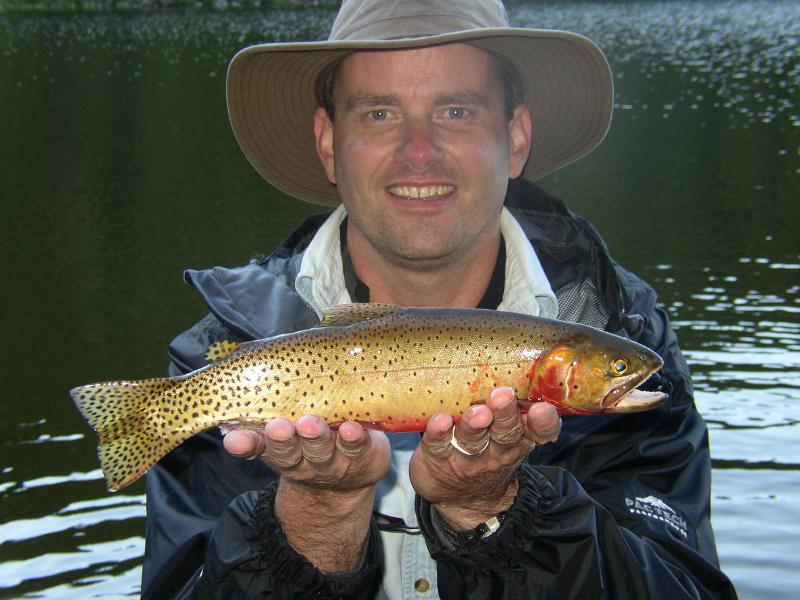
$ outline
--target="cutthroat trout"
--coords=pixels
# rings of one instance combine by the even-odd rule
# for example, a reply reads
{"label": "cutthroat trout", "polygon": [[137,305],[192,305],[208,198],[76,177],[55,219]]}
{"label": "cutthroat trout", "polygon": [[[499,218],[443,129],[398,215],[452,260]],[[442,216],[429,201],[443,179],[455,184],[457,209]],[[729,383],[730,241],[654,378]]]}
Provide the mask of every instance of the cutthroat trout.
{"label": "cutthroat trout", "polygon": [[98,452],[109,490],[115,491],[133,482],[171,450],[196,433],[215,426],[259,426],[278,416],[295,421],[305,414],[320,415],[333,427],[352,419],[367,427],[388,431],[423,431],[429,417],[442,411],[458,420],[471,405],[484,402],[495,386],[514,387],[523,413],[536,401],[550,402],[563,414],[593,414],[643,411],[660,404],[667,395],[634,389],[662,366],[662,359],[641,344],[586,326],[512,313],[474,309],[410,308],[370,304],[355,304],[332,308],[316,328],[246,343],[221,342],[212,346],[207,356],[213,363],[186,375],[172,378],[99,383],[73,388],[70,395],[99,438]]}

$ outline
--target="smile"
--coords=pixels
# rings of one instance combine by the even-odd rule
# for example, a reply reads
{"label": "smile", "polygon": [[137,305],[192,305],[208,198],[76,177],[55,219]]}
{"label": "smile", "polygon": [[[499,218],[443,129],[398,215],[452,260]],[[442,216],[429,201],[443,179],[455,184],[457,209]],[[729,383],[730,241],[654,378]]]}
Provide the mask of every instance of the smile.
{"label": "smile", "polygon": [[434,185],[430,186],[392,186],[387,189],[392,195],[409,198],[430,198],[447,195],[451,193],[455,190],[455,186],[443,185]]}

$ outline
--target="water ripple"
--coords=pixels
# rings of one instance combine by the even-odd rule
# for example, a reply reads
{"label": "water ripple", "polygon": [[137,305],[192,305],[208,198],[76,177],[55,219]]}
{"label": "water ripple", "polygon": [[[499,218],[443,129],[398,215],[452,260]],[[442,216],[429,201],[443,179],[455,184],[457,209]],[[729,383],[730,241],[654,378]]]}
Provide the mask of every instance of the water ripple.
{"label": "water ripple", "polygon": [[[19,519],[0,524],[0,543],[26,541],[39,537],[73,531],[84,530],[110,522],[145,518],[144,496],[123,496],[124,500],[108,503],[102,500],[98,500],[85,504],[84,508],[90,509],[77,511],[71,504],[69,510],[63,509],[55,514],[29,519]],[[105,507],[109,504],[120,504],[116,506]]]}

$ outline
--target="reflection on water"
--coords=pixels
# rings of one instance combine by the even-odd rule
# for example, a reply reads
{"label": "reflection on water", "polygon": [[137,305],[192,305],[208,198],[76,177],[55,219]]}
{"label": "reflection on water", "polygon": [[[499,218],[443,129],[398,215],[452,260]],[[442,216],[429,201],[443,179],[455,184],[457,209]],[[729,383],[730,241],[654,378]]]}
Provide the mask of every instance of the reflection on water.
{"label": "reflection on water", "polygon": [[[662,118],[669,118],[675,110],[723,109],[722,115],[735,127],[758,122],[767,124],[782,120],[792,125],[800,125],[800,117],[796,105],[799,69],[795,48],[798,42],[798,20],[796,2],[686,2],[656,3],[635,2],[611,6],[597,4],[575,11],[574,5],[543,11],[537,6],[527,7],[514,14],[519,24],[534,23],[542,27],[563,28],[566,24],[574,30],[586,34],[612,53],[615,75],[625,88],[623,101],[617,106],[622,110],[652,110]],[[663,96],[652,102],[647,89],[663,85],[665,79],[681,81],[673,96]],[[624,85],[628,77],[640,78],[651,85],[633,89]]]}
{"label": "reflection on water", "polygon": [[795,598],[800,590],[796,574],[798,568],[797,541],[800,537],[800,488],[797,484],[800,461],[800,300],[797,272],[800,267],[800,247],[791,255],[732,258],[716,268],[704,268],[691,276],[692,286],[684,287],[672,268],[663,264],[655,269],[651,278],[659,288],[677,287],[669,307],[692,369],[697,405],[709,424],[714,468],[713,491],[714,524],[722,564],[734,579],[742,598]]}
{"label": "reflection on water", "polygon": [[[108,495],[94,455],[94,440],[66,398],[67,388],[93,380],[162,375],[168,339],[204,314],[202,306],[179,280],[182,268],[240,264],[256,253],[269,251],[303,215],[316,212],[267,189],[241,157],[225,119],[223,85],[226,62],[234,50],[253,41],[323,38],[334,15],[330,10],[310,9],[255,14],[170,12],[132,16],[0,17],[0,139],[15,141],[0,145],[0,221],[9,229],[0,236],[0,255],[8,288],[4,338],[14,343],[0,367],[0,384],[5,418],[0,425],[0,499],[0,597],[88,598],[137,596],[143,547],[144,502],[141,481],[122,494]],[[514,7],[509,13],[515,25],[571,29],[599,41],[615,70],[616,106],[611,135],[592,156],[546,179],[544,185],[597,224],[618,259],[654,284],[675,324],[694,374],[697,405],[709,423],[714,463],[713,511],[721,560],[744,598],[796,598],[800,592],[796,540],[800,538],[800,430],[800,250],[796,241],[800,179],[800,112],[798,108],[800,7],[796,2],[727,2],[560,3]]]}

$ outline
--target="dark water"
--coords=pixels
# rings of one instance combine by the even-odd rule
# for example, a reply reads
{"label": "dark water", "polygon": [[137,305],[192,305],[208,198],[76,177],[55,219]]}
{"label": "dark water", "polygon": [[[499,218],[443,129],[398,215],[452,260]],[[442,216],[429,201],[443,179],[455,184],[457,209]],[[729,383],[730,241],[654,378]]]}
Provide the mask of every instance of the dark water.
{"label": "dark water", "polygon": [[[240,155],[226,121],[224,94],[225,64],[235,49],[254,41],[322,38],[333,16],[328,10],[317,9],[266,13],[172,13],[131,16],[0,16],[0,247],[3,357],[0,367],[0,597],[87,598],[137,596],[143,540],[144,507],[141,482],[114,496],[106,493],[94,454],[94,440],[66,398],[70,386],[101,379],[163,375],[168,340],[204,314],[204,306],[180,279],[183,268],[241,264],[257,253],[269,252],[302,216],[316,211],[270,191]],[[800,183],[799,6],[797,2],[665,2],[518,6],[510,13],[515,25],[566,28],[591,36],[606,50],[616,74],[616,107],[611,135],[592,156],[546,179],[543,184],[597,224],[619,260],[654,283],[675,322],[695,376],[697,404],[710,424],[714,465],[713,514],[721,560],[744,598],[800,598],[800,424],[800,245],[797,240]]]}

